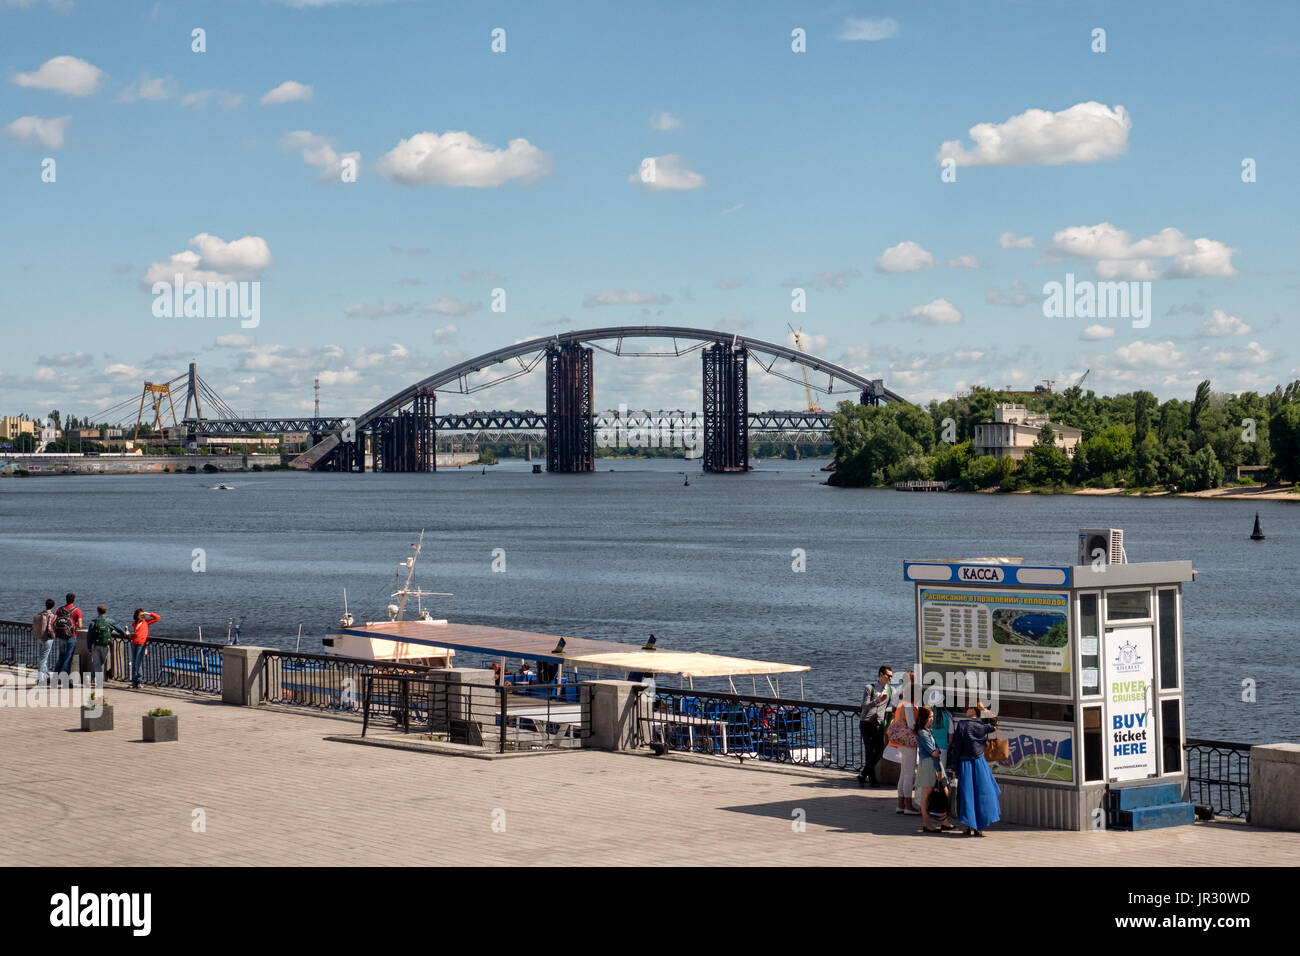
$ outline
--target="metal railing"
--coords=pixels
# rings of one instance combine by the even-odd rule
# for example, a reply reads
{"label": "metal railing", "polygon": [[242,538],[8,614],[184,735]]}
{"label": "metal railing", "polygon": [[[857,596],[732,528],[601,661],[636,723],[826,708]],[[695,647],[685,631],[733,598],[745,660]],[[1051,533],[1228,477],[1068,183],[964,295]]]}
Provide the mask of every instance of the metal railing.
{"label": "metal railing", "polygon": [[131,673],[133,647],[129,638],[114,637],[108,662],[106,679],[123,682],[133,681],[145,686],[170,688],[217,695],[222,694],[222,649],[224,645],[151,636],[146,643],[138,680]]}
{"label": "metal railing", "polygon": [[656,749],[736,757],[858,772],[864,762],[857,707],[790,699],[658,689],[650,700],[643,700],[638,709],[638,742]]}
{"label": "metal railing", "polygon": [[262,653],[264,673],[261,685],[260,702],[286,704],[339,712],[361,713],[362,709],[362,683],[368,676],[421,675],[438,669],[416,664],[396,664],[328,655],[268,650]]}
{"label": "metal railing", "polygon": [[1184,745],[1190,802],[1195,805],[1212,807],[1214,815],[1246,819],[1250,808],[1249,766],[1251,746],[1247,744],[1188,738]]}
{"label": "metal railing", "polygon": [[32,626],[31,622],[0,621],[0,664],[36,666],[36,643],[32,635]]}
{"label": "metal railing", "polygon": [[362,697],[363,737],[374,725],[392,723],[393,728],[405,734],[418,733],[436,741],[480,747],[503,753],[507,751],[579,748],[590,732],[590,689],[577,684],[533,684],[518,688],[461,682],[435,670],[423,675],[409,675],[373,673],[364,675]]}

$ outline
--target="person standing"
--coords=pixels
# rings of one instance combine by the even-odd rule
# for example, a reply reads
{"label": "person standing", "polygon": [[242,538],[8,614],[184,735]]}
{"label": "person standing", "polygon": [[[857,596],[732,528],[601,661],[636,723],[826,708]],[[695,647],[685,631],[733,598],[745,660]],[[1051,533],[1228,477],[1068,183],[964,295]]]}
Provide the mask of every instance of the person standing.
{"label": "person standing", "polygon": [[916,776],[918,747],[916,732],[916,687],[914,670],[907,670],[893,720],[887,734],[891,746],[897,748],[900,760],[900,771],[897,791],[898,797],[897,813],[903,815],[923,812],[913,803],[913,794]]}
{"label": "person standing", "polygon": [[150,626],[160,620],[160,615],[138,608],[134,611],[132,628],[131,669],[131,681],[132,687],[139,688],[141,684],[142,671],[146,645],[148,638]]}
{"label": "person standing", "polygon": [[37,668],[37,684],[49,684],[49,667],[54,635],[53,630],[55,601],[48,598],[45,602],[45,608],[33,617],[32,631],[36,646]]}
{"label": "person standing", "polygon": [[919,707],[916,714],[916,731],[919,759],[916,784],[920,792],[919,807],[925,832],[936,833],[942,830],[954,830],[955,826],[949,822],[947,812],[940,814],[939,827],[934,827],[931,820],[929,802],[931,794],[936,788],[943,792],[947,790],[943,775],[943,770],[939,752],[933,732],[934,713],[927,707]]}
{"label": "person standing", "polygon": [[106,662],[111,651],[114,625],[107,615],[107,607],[100,604],[97,608],[97,617],[92,620],[87,630],[87,643],[91,658],[91,686],[101,688]]}
{"label": "person standing", "polygon": [[883,737],[885,714],[890,704],[890,691],[889,684],[893,676],[892,668],[883,664],[878,670],[877,680],[873,683],[868,683],[864,689],[859,724],[864,753],[864,766],[857,779],[860,785],[874,787],[879,785],[875,776],[875,767],[884,749]]}
{"label": "person standing", "polygon": [[984,837],[984,828],[1000,819],[999,797],[1001,791],[985,759],[983,748],[984,740],[996,732],[997,719],[977,701],[967,709],[966,718],[958,721],[952,734],[951,745],[947,755],[947,765],[950,770],[955,769],[957,780],[957,814],[967,836]]}
{"label": "person standing", "polygon": [[77,632],[82,626],[82,613],[75,603],[75,593],[67,593],[66,604],[55,611],[52,629],[56,643],[56,658],[55,671],[63,681],[70,679],[71,664],[76,650]]}

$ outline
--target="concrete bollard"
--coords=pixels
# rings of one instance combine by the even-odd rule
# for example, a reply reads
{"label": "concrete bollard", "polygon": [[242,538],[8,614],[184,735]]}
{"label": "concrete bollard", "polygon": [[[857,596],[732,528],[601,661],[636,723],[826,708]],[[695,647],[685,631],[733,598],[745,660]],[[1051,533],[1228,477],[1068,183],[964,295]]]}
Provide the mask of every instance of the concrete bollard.
{"label": "concrete bollard", "polygon": [[[629,751],[635,749],[638,715],[648,713],[650,700],[634,690],[641,686],[638,682],[615,680],[584,681],[583,686],[589,695],[590,728],[583,742],[583,747],[617,751]],[[640,707],[635,706],[638,700],[642,703]]]}
{"label": "concrete bollard", "polygon": [[231,646],[222,646],[222,703],[240,706],[256,706],[261,703],[265,692],[274,692],[268,699],[278,699],[278,690],[272,686],[267,674],[266,661],[262,654],[273,649],[246,645]]}
{"label": "concrete bollard", "polygon": [[1300,831],[1300,743],[1275,743],[1252,746],[1250,753],[1250,808],[1249,821],[1251,825],[1267,828]]}

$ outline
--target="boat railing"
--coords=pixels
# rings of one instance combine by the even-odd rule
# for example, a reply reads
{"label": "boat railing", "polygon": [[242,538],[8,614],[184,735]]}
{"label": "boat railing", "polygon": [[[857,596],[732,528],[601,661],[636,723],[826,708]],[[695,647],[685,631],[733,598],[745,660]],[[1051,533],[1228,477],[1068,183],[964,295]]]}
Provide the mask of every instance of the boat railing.
{"label": "boat railing", "polygon": [[433,670],[423,675],[369,673],[362,680],[363,737],[372,732],[422,735],[431,741],[483,748],[503,753],[509,751],[575,749],[591,734],[590,687],[579,687],[576,696],[572,684],[534,684],[517,686],[462,682],[458,674]]}
{"label": "boat railing", "polygon": [[658,689],[638,707],[638,741],[658,752],[674,751],[768,761],[857,772],[863,763],[863,750],[858,725],[858,707],[793,699],[678,690]]}

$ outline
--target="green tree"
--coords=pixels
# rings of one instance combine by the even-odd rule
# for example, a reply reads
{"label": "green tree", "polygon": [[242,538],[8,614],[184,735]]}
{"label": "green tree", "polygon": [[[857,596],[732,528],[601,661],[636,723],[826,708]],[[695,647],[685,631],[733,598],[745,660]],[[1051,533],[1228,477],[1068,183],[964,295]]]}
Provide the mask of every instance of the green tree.
{"label": "green tree", "polygon": [[1224,469],[1217,459],[1212,448],[1207,445],[1192,455],[1188,462],[1181,490],[1194,491],[1218,487],[1223,483]]}
{"label": "green tree", "polygon": [[1269,437],[1271,449],[1271,461],[1273,473],[1279,481],[1288,482],[1300,481],[1300,403],[1291,402],[1279,406],[1269,421]]}

